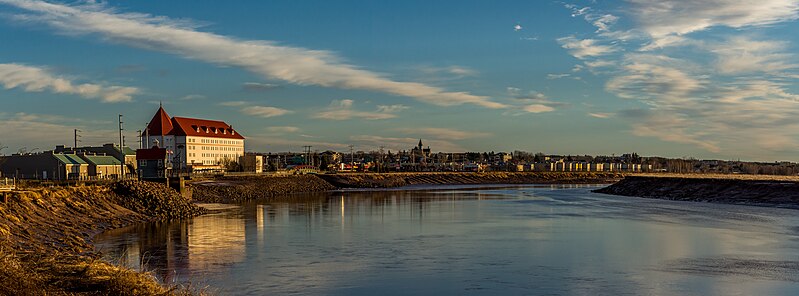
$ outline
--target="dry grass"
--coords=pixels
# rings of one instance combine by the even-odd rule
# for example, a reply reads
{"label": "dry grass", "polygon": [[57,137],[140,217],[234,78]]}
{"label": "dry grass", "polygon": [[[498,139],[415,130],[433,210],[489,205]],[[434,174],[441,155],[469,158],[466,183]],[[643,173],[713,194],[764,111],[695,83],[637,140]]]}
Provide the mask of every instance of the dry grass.
{"label": "dry grass", "polygon": [[59,254],[32,254],[18,255],[3,248],[0,252],[0,295],[151,295],[206,295],[205,289],[195,289],[190,286],[177,285],[169,287],[160,284],[152,274],[147,272],[140,272],[130,269],[113,265],[105,261],[79,256]]}
{"label": "dry grass", "polygon": [[117,266],[95,258],[91,244],[91,234],[99,230],[112,228],[153,219],[165,219],[166,215],[150,216],[125,207],[119,201],[130,197],[117,195],[108,186],[82,186],[66,188],[31,188],[13,193],[6,204],[0,204],[0,295],[205,295],[204,289],[197,289],[190,286],[167,286],[159,282],[153,274]]}

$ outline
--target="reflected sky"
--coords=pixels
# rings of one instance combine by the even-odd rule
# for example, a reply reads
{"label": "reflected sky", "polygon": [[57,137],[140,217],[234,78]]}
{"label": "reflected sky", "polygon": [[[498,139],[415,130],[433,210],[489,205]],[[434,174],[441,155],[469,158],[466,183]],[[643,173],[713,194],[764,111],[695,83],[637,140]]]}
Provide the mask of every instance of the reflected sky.
{"label": "reflected sky", "polygon": [[179,222],[147,224],[111,231],[96,237],[97,246],[110,260],[154,272],[167,282],[190,282],[194,285],[210,285],[213,290],[225,295],[298,294],[354,295],[460,294],[645,295],[789,295],[799,293],[799,223],[795,210],[654,200],[593,194],[590,186],[550,185],[491,188],[463,188],[339,192],[302,196],[285,202],[247,203],[230,207],[222,212]]}

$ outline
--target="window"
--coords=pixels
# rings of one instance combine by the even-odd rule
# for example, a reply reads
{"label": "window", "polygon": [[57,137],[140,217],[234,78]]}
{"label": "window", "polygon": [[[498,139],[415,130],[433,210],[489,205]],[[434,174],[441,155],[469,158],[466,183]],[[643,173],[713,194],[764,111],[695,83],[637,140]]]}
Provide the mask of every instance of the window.
{"label": "window", "polygon": [[159,166],[157,167],[162,167],[163,165],[163,160],[161,159],[159,159],[157,165]]}
{"label": "window", "polygon": [[139,166],[142,167],[146,167],[147,165],[147,161],[145,160],[139,160]]}

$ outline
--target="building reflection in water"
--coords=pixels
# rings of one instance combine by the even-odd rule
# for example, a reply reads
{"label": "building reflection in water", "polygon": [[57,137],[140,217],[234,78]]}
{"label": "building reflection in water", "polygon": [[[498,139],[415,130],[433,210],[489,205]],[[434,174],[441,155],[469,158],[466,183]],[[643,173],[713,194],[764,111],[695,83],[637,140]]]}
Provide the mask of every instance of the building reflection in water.
{"label": "building reflection in water", "polygon": [[[109,231],[95,237],[98,250],[104,253],[105,258],[139,270],[152,271],[166,283],[180,282],[203,277],[209,271],[220,273],[237,263],[244,261],[248,253],[261,254],[267,244],[267,234],[284,235],[279,228],[286,225],[305,225],[305,230],[309,235],[329,230],[332,217],[338,217],[336,223],[342,234],[346,233],[352,219],[367,219],[380,224],[387,216],[402,216],[422,227],[426,215],[434,212],[438,217],[442,214],[459,215],[460,200],[477,200],[509,198],[505,195],[484,190],[454,190],[423,191],[341,192],[295,196],[290,200],[265,203],[251,202],[214,214],[207,215],[184,221],[149,223]],[[255,243],[248,244],[248,238]],[[247,250],[255,245],[255,250]]]}
{"label": "building reflection in water", "polygon": [[243,260],[245,245],[245,224],[242,218],[226,214],[222,215],[217,214],[198,217],[189,221],[181,221],[157,223],[147,223],[109,231],[95,237],[97,249],[104,253],[106,259],[138,270],[151,271],[166,283],[180,282],[192,277],[192,274],[202,273],[209,269],[217,269]]}

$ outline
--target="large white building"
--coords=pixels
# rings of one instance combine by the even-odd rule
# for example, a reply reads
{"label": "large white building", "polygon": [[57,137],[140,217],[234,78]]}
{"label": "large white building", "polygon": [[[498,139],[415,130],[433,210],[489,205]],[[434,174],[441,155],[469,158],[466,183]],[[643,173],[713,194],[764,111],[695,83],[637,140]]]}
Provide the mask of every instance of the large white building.
{"label": "large white building", "polygon": [[150,148],[156,146],[167,149],[168,160],[173,169],[182,170],[186,169],[197,170],[220,169],[229,161],[238,161],[240,157],[244,155],[244,144],[245,138],[226,123],[221,121],[179,117],[170,117],[161,106],[158,110],[142,135],[145,148]]}

